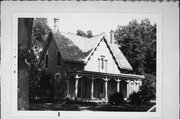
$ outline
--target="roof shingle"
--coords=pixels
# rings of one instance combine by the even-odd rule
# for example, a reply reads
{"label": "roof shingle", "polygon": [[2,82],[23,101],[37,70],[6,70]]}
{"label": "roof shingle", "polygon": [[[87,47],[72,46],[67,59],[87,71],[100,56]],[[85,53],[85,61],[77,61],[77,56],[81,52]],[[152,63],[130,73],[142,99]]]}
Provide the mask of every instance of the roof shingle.
{"label": "roof shingle", "polygon": [[[63,58],[63,59],[68,60],[75,61],[86,62],[89,56],[90,58],[91,51],[92,53],[97,46],[97,45],[101,40],[104,36],[106,39],[107,42],[107,37],[106,37],[105,33],[102,33],[95,36],[91,38],[88,38],[80,36],[71,33],[67,33],[61,32],[59,33],[55,33],[54,32],[53,37],[60,51]],[[116,61],[121,69],[132,70],[132,68],[131,66],[123,54],[118,47],[117,44],[110,44],[108,41],[107,44],[108,45],[109,45],[111,52],[112,50],[112,55],[114,56]]]}

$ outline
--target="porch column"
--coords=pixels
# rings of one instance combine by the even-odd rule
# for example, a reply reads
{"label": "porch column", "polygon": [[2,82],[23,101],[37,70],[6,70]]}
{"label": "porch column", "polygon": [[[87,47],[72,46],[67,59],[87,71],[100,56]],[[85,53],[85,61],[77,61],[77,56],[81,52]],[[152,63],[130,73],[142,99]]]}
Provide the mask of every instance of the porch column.
{"label": "porch column", "polygon": [[94,89],[94,77],[92,77],[91,86],[91,99],[93,99]]}
{"label": "porch column", "polygon": [[117,81],[117,92],[120,92],[120,87],[119,89],[120,85],[119,87],[120,84],[120,81],[122,80],[118,79],[114,81]]}
{"label": "porch column", "polygon": [[130,80],[126,80],[127,84],[127,99],[131,93],[131,91]]}
{"label": "porch column", "polygon": [[75,82],[75,98],[77,98],[78,90],[78,80],[81,76],[76,75],[75,78],[76,79]]}
{"label": "porch column", "polygon": [[105,81],[105,99],[107,99],[108,98],[107,93],[107,81]]}
{"label": "porch column", "polygon": [[108,94],[107,96],[108,90],[108,81],[109,79],[108,78],[104,78],[105,84],[105,99],[108,100]]}
{"label": "porch column", "polygon": [[69,80],[66,80],[67,84],[67,96],[69,99]]}

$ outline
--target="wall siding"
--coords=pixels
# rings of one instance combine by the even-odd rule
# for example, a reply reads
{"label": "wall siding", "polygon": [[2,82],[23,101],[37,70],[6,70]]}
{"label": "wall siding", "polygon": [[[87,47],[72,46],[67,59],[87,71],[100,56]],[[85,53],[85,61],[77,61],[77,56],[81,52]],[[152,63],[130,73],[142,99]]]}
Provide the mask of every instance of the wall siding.
{"label": "wall siding", "polygon": [[103,56],[105,56],[105,60],[107,60],[107,72],[104,70],[105,71],[100,71],[100,72],[112,73],[116,74],[120,74],[120,72],[110,52],[105,42],[103,41],[105,40],[102,40],[99,45],[96,49],[95,51],[88,62],[87,63],[84,69],[88,71],[92,71],[99,72],[98,62],[98,58],[101,58],[101,54]]}

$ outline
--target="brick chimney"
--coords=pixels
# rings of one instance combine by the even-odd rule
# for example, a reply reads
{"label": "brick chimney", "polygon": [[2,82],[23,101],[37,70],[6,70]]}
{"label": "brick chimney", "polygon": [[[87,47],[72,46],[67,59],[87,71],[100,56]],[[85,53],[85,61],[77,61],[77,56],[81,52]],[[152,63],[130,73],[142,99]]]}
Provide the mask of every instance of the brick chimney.
{"label": "brick chimney", "polygon": [[115,43],[114,32],[112,29],[110,32],[110,43],[113,44]]}
{"label": "brick chimney", "polygon": [[59,18],[54,18],[54,32],[59,32]]}

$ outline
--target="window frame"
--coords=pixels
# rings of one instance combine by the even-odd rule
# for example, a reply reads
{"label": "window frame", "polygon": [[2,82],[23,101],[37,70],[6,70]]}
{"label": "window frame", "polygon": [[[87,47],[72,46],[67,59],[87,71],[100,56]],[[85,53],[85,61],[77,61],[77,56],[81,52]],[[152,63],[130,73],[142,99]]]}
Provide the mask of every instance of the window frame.
{"label": "window frame", "polygon": [[56,60],[57,61],[56,66],[60,66],[61,62],[60,64],[61,60],[60,57],[61,55],[59,50],[56,51],[56,57],[57,55]]}

